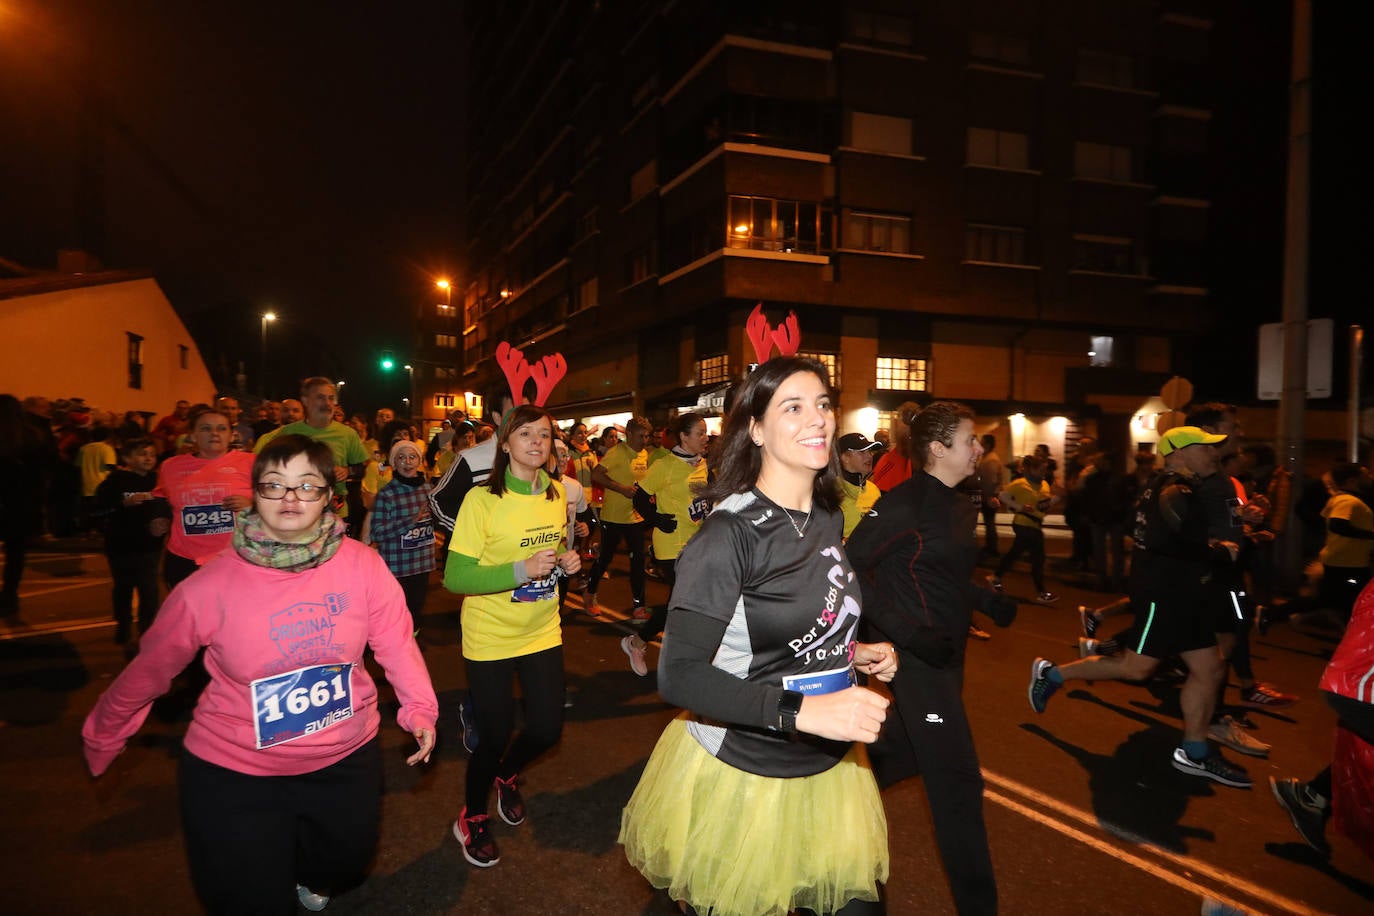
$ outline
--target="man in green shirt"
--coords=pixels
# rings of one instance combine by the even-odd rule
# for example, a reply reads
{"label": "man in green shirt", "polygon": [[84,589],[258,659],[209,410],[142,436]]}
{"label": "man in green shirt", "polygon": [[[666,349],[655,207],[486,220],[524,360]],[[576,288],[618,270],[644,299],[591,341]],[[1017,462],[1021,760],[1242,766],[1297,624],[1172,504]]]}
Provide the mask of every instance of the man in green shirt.
{"label": "man in green shirt", "polygon": [[259,453],[264,446],[278,436],[296,434],[322,441],[330,447],[335,459],[335,492],[332,504],[335,512],[340,518],[348,518],[346,499],[348,479],[361,479],[369,455],[356,431],[332,419],[337,400],[336,385],[325,377],[310,377],[302,383],[301,401],[305,414],[304,420],[287,424],[257,440],[254,451]]}

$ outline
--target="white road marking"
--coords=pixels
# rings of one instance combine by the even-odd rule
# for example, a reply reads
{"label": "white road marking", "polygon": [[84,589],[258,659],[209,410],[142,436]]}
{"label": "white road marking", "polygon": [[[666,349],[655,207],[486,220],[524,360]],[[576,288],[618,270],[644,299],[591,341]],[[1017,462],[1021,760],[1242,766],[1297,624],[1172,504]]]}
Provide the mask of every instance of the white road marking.
{"label": "white road marking", "polygon": [[[992,790],[986,790],[985,795],[990,800],[1182,889],[1189,890],[1247,912],[1254,911],[1214,889],[1191,881],[1141,856],[1129,852],[1103,838],[1092,835]],[[1138,845],[1182,870],[1201,874],[1229,890],[1241,893],[1284,912],[1308,916],[1320,916],[1321,912],[1303,903],[1281,895],[1192,857],[1176,854],[1149,844],[1145,839],[1114,825],[1109,825],[1111,835]],[[1015,793],[1041,806],[1096,830],[1104,829],[1099,819],[1089,813],[1001,775],[983,768],[982,773],[987,782],[1008,792]]]}
{"label": "white road marking", "polygon": [[102,585],[108,585],[114,581],[110,578],[100,578],[98,579],[84,579],[80,582],[48,588],[40,588],[35,590],[22,592],[19,597],[23,599]]}
{"label": "white road marking", "polygon": [[90,620],[83,622],[59,624],[29,626],[10,632],[0,632],[0,641],[9,641],[32,637],[110,627],[114,627],[116,621],[110,620]]}

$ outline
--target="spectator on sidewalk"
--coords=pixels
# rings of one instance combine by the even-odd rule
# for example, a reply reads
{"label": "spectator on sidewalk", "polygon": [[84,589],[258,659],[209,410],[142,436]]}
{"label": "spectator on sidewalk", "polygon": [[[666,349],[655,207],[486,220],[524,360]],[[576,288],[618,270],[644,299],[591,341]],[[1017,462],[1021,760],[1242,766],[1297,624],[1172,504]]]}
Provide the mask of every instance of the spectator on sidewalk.
{"label": "spectator on sidewalk", "polygon": [[1003,463],[996,450],[996,438],[992,433],[981,436],[983,455],[979,460],[975,475],[982,497],[980,510],[985,530],[984,542],[981,555],[986,558],[996,558],[1000,555],[996,517],[1001,506],[999,496],[1004,486],[1004,472]]}

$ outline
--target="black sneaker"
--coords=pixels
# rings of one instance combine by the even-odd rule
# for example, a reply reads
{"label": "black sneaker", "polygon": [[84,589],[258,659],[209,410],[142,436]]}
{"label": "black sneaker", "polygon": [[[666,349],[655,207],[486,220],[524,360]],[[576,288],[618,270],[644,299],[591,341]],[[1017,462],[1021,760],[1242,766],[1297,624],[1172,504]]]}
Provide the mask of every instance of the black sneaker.
{"label": "black sneaker", "polygon": [[1220,754],[1214,751],[1201,760],[1193,760],[1182,747],[1177,747],[1173,755],[1173,765],[1175,769],[1186,774],[1204,777],[1228,786],[1249,789],[1252,785],[1252,780],[1243,768],[1231,763]]}
{"label": "black sneaker", "polygon": [[1275,798],[1288,814],[1294,826],[1307,844],[1323,856],[1330,855],[1330,847],[1324,835],[1325,826],[1330,814],[1330,808],[1317,805],[1309,796],[1305,786],[1296,778],[1276,779],[1271,776],[1269,780]]}
{"label": "black sneaker", "polygon": [[523,823],[526,818],[526,811],[522,796],[517,784],[518,776],[514,775],[508,779],[496,778],[494,783],[497,795],[497,806],[499,815],[508,825],[517,826]]}
{"label": "black sneaker", "polygon": [[462,745],[469,754],[474,754],[479,742],[479,735],[475,723],[475,716],[470,695],[466,695],[461,702],[459,709],[459,716],[462,734]]}
{"label": "black sneaker", "polygon": [[1095,615],[1096,614],[1085,606],[1078,606],[1081,627],[1084,637],[1091,639],[1095,638],[1097,630],[1101,622]]}
{"label": "black sneaker", "polygon": [[490,833],[489,818],[486,814],[469,817],[465,806],[453,826],[454,835],[459,839],[464,857],[474,866],[484,868],[493,866],[499,862],[499,851],[495,842]]}
{"label": "black sneaker", "polygon": [[1046,676],[1048,671],[1054,667],[1054,663],[1046,659],[1037,657],[1032,665],[1032,675],[1028,690],[1030,704],[1035,712],[1043,713],[1051,696],[1058,690],[1060,685],[1053,682]]}

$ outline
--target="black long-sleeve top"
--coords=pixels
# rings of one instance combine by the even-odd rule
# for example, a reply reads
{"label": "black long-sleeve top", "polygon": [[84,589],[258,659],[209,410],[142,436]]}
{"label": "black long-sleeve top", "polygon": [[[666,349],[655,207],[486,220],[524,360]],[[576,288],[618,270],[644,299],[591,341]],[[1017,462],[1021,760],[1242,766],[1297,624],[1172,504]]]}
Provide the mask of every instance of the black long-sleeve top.
{"label": "black long-sleeve top", "polygon": [[972,609],[986,610],[995,593],[972,583],[978,552],[975,530],[978,509],[965,494],[920,471],[884,495],[853,531],[846,545],[846,553],[859,578],[863,594],[864,619],[890,641],[909,650],[923,627],[946,629],[955,639],[956,653],[949,665],[961,665]]}

